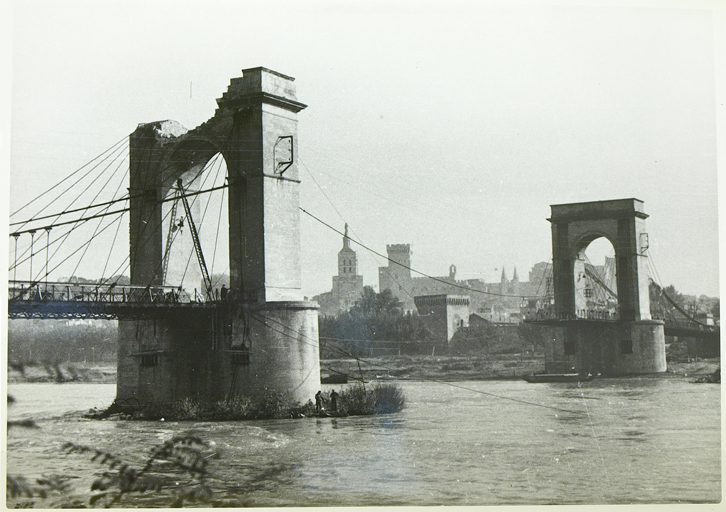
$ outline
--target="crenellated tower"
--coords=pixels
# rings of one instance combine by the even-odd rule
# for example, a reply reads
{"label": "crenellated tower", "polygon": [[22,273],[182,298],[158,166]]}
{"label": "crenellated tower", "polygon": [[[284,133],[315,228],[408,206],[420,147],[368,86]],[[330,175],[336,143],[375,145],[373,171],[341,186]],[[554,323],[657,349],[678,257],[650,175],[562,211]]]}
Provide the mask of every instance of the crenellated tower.
{"label": "crenellated tower", "polygon": [[404,309],[409,310],[414,310],[416,306],[414,302],[411,290],[411,260],[412,252],[409,244],[392,244],[386,246],[389,263],[386,267],[379,267],[379,292],[389,289],[403,304]]}

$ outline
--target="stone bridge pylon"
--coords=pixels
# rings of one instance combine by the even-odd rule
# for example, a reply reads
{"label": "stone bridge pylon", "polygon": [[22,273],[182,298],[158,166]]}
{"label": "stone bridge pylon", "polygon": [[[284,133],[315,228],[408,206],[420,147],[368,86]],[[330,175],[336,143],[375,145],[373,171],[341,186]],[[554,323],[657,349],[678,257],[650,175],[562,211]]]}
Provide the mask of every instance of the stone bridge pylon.
{"label": "stone bridge pylon", "polygon": [[[130,137],[130,243],[131,285],[146,287],[163,286],[163,220],[170,203],[163,201],[176,194],[180,182],[186,195],[199,188],[199,173],[216,154],[221,154],[227,166],[229,237],[230,289],[226,299],[195,308],[169,308],[145,318],[119,320],[118,400],[136,399],[143,404],[167,404],[187,397],[209,402],[240,394],[255,399],[267,393],[278,393],[303,403],[312,398],[320,385],[318,342],[317,304],[303,300],[301,289],[297,113],[306,107],[296,99],[294,78],[261,67],[243,70],[243,77],[232,79],[212,118],[189,132],[173,120],[141,124]],[[194,250],[187,241],[186,251]]]}
{"label": "stone bridge pylon", "polygon": [[[546,347],[546,372],[559,373],[573,371],[612,374],[630,374],[664,372],[666,368],[664,322],[651,320],[647,263],[648,236],[645,227],[645,215],[642,200],[630,199],[552,205],[550,222],[552,231],[554,304],[555,315],[549,325],[553,326],[554,333]],[[582,293],[578,293],[578,283],[585,274],[585,251],[590,243],[602,236],[611,242],[615,253],[618,311],[616,317],[588,316]]]}

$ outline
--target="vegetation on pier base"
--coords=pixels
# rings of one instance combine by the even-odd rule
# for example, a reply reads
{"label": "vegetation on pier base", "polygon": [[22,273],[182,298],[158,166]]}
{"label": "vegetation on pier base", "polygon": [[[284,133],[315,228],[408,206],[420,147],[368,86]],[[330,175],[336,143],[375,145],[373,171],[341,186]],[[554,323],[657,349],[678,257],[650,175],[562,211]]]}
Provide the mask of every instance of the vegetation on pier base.
{"label": "vegetation on pier base", "polygon": [[[405,398],[401,388],[397,384],[387,383],[382,383],[367,388],[362,384],[355,384],[340,392],[338,410],[341,414],[348,415],[366,415],[391,413],[399,411],[405,406]],[[329,403],[329,394],[324,394],[324,403]]]}
{"label": "vegetation on pier base", "polygon": [[[228,399],[208,404],[189,398],[183,399],[167,406],[153,406],[145,407],[134,404],[114,402],[109,408],[103,411],[92,410],[87,417],[101,419],[120,413],[124,419],[137,419],[175,421],[219,421],[300,418],[320,415],[312,401],[302,404],[292,402],[283,395],[270,393],[255,403],[249,397],[232,397]],[[322,414],[340,416],[385,414],[399,411],[405,406],[405,397],[401,388],[395,383],[382,383],[369,386],[357,384],[339,389],[337,401],[337,410],[333,411],[330,392],[322,393]]]}

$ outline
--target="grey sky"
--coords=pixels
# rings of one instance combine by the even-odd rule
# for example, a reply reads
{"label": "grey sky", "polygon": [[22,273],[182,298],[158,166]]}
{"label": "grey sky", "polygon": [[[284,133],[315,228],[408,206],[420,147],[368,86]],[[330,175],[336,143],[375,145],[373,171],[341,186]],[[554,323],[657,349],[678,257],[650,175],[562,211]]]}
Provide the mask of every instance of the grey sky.
{"label": "grey sky", "polygon": [[[433,275],[446,275],[452,262],[461,276],[498,280],[503,264],[510,278],[514,265],[524,281],[532,264],[551,259],[549,204],[634,197],[645,200],[651,255],[662,281],[688,293],[718,295],[717,161],[716,89],[714,7],[723,8],[719,2],[698,1],[594,3],[516,5],[502,2],[177,2],[19,1],[13,6],[11,211],[133,131],[138,123],[172,118],[191,129],[213,115],[217,99],[243,68],[264,66],[296,78],[298,99],[310,106],[299,115],[302,207],[341,230],[347,220],[352,237],[385,254],[385,244],[412,243],[414,268]],[[342,238],[304,215],[302,219],[303,287],[307,296],[329,290]],[[377,285],[377,267],[384,263],[354,245],[366,284]]]}

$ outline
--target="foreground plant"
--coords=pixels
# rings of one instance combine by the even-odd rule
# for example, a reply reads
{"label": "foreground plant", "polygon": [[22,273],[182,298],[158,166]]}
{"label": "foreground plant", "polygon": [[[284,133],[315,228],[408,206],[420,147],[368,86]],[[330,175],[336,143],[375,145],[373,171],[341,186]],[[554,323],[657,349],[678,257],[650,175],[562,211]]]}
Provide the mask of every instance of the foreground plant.
{"label": "foreground plant", "polygon": [[53,475],[35,479],[29,479],[22,476],[7,475],[6,499],[9,505],[18,508],[38,507],[47,508],[72,508],[124,506],[139,506],[138,500],[144,497],[155,506],[179,507],[188,504],[201,504],[218,505],[213,499],[213,492],[206,482],[209,478],[208,461],[219,456],[208,443],[195,435],[185,434],[173,438],[152,448],[151,453],[142,467],[134,467],[113,453],[70,442],[65,443],[61,449],[64,454],[80,454],[90,456],[91,461],[107,468],[92,484],[90,489],[92,493],[87,503],[73,494],[70,476]]}
{"label": "foreground plant", "polygon": [[6,478],[6,500],[16,500],[15,508],[26,508],[35,506],[34,499],[39,498],[43,500],[43,508],[49,508],[54,506],[52,501],[57,500],[59,506],[75,506],[82,505],[80,500],[70,501],[64,497],[65,493],[70,490],[70,477],[58,475],[52,475],[34,479],[29,479],[23,476],[13,475],[8,474]]}
{"label": "foreground plant", "polygon": [[[207,442],[194,435],[187,434],[175,437],[153,448],[151,454],[142,468],[138,469],[125,462],[114,454],[86,446],[68,442],[61,449],[68,454],[77,453],[91,455],[91,461],[108,467],[101,477],[93,482],[90,491],[99,491],[89,499],[89,505],[94,505],[99,502],[108,507],[113,505],[126,496],[149,491],[161,491],[165,489],[174,489],[174,498],[170,506],[181,506],[188,502],[208,501],[212,493],[206,482],[208,475],[208,458],[218,456]],[[178,480],[185,477],[188,479],[183,483]]]}

